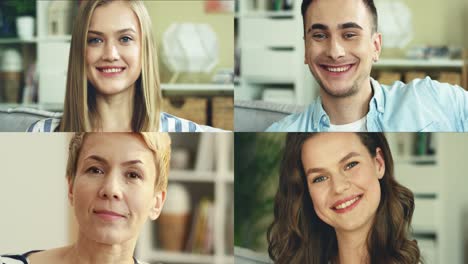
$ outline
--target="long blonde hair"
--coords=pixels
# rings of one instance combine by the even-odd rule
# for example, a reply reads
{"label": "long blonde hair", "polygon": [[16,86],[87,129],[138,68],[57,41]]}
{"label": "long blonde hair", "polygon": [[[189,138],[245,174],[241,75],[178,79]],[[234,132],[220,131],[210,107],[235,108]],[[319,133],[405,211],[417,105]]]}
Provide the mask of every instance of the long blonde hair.
{"label": "long blonde hair", "polygon": [[[59,131],[66,132],[88,132],[93,130],[93,123],[98,118],[96,108],[96,97],[94,88],[88,84],[85,59],[87,44],[87,36],[92,14],[97,7],[110,3],[113,0],[89,0],[83,2],[80,8],[73,28],[69,59],[66,89],[66,94],[64,104],[64,111],[62,119],[60,123]],[[151,20],[146,8],[141,0],[126,0],[130,7],[134,12],[138,18],[140,25],[142,37],[141,48],[141,55],[142,69],[140,77],[136,80],[135,87],[134,106],[131,124],[132,130],[136,132],[143,131],[158,131],[162,100],[158,67],[157,49],[152,32]]]}

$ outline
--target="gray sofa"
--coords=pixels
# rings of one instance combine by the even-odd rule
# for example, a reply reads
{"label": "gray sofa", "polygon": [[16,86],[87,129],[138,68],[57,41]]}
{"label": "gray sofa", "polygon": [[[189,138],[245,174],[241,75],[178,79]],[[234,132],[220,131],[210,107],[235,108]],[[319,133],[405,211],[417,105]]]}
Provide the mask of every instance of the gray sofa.
{"label": "gray sofa", "polygon": [[56,112],[52,112],[22,107],[17,108],[0,108],[0,132],[24,132],[33,124],[37,121],[42,119],[49,118],[54,118],[61,117],[62,113]]}
{"label": "gray sofa", "polygon": [[[303,106],[257,101],[235,100],[234,105],[234,125],[235,131],[244,132],[263,132],[274,122],[290,114],[303,111],[306,106]],[[25,132],[29,127],[31,125],[40,119],[61,117],[62,113],[58,112],[51,112],[42,110],[38,110],[30,108],[18,107],[20,108],[0,108],[0,132]],[[210,131],[210,129],[205,129]]]}
{"label": "gray sofa", "polygon": [[234,100],[234,125],[235,131],[244,132],[263,132],[273,123],[293,113],[302,112],[307,106],[274,103],[262,101],[256,101]]}

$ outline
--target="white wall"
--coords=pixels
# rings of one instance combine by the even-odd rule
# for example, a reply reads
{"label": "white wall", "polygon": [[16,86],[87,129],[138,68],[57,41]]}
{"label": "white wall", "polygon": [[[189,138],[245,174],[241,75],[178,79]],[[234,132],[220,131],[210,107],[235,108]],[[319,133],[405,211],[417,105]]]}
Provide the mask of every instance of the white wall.
{"label": "white wall", "polygon": [[11,253],[23,253],[30,250],[58,247],[66,245],[68,241],[68,207],[65,174],[67,155],[67,135],[63,133],[45,134],[7,133],[0,133],[0,254]]}

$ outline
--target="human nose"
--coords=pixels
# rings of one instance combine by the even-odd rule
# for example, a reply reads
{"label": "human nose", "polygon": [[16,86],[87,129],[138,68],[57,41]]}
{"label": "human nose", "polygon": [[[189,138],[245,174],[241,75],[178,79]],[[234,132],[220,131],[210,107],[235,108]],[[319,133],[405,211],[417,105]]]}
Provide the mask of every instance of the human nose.
{"label": "human nose", "polygon": [[331,59],[336,60],[344,56],[345,54],[345,50],[341,42],[336,38],[330,38],[327,52],[328,57],[333,58]]}
{"label": "human nose", "polygon": [[340,194],[350,188],[351,184],[348,178],[344,173],[341,173],[334,176],[332,181],[333,183],[333,188],[335,192],[336,193]]}
{"label": "human nose", "polygon": [[103,199],[111,199],[120,200],[122,197],[122,193],[121,184],[118,179],[117,173],[111,171],[111,173],[105,176],[99,191],[99,196]]}
{"label": "human nose", "polygon": [[110,42],[107,42],[104,48],[104,52],[102,58],[103,60],[108,61],[115,61],[120,59],[118,48],[113,43],[109,41]]}

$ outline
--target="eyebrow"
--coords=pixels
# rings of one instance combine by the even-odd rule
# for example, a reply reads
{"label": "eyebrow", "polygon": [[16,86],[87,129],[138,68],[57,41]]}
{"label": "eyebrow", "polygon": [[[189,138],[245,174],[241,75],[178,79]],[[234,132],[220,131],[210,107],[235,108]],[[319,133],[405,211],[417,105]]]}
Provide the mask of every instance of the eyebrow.
{"label": "eyebrow", "polygon": [[[338,29],[343,29],[354,28],[362,30],[364,29],[358,24],[354,22],[345,22],[347,23],[340,24],[338,25]],[[329,30],[329,27],[326,25],[318,23],[314,23],[316,24],[312,24],[311,26],[307,31],[307,33],[309,33],[313,30]]]}
{"label": "eyebrow", "polygon": [[[88,160],[89,159],[94,160],[103,163],[108,164],[108,162],[105,158],[95,155],[91,155],[84,160]],[[142,161],[137,159],[138,160],[132,160],[126,161],[121,163],[121,165],[125,166],[137,164],[145,164]]]}
{"label": "eyebrow", "polygon": [[[360,156],[360,154],[356,152],[350,152],[341,159],[340,160],[338,163],[342,163],[349,159],[353,157]],[[327,170],[323,168],[310,168],[312,169],[308,169],[305,173],[306,176],[313,173],[322,172]]]}
{"label": "eyebrow", "polygon": [[[123,29],[116,31],[117,34],[121,34],[127,32],[132,32],[136,34],[137,33],[134,29],[130,28],[124,28],[126,29]],[[102,36],[105,35],[104,33],[99,31],[93,30],[88,30],[88,34],[91,33]]]}

